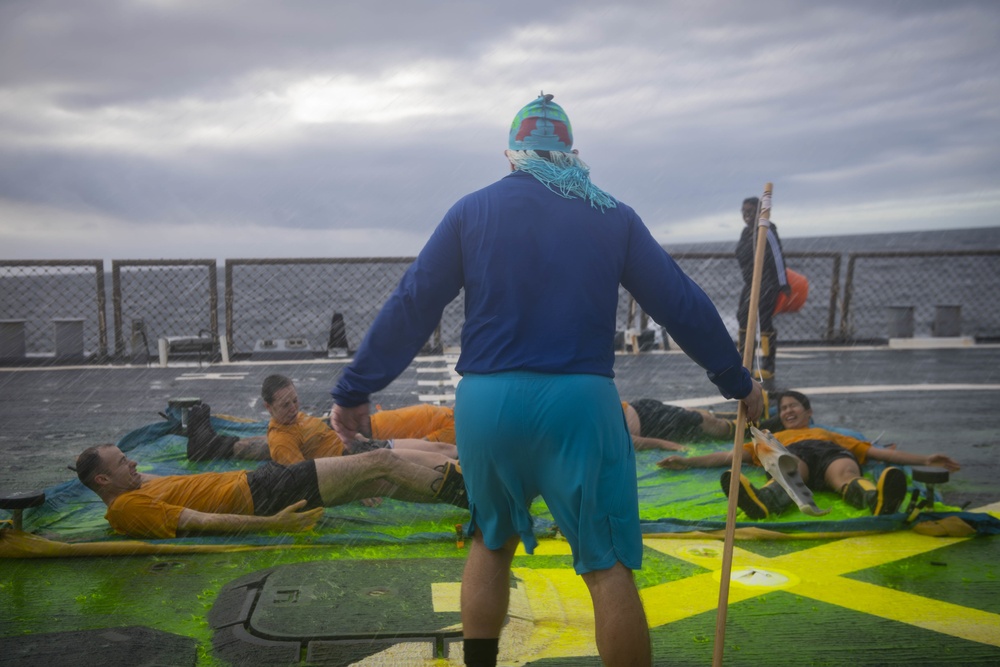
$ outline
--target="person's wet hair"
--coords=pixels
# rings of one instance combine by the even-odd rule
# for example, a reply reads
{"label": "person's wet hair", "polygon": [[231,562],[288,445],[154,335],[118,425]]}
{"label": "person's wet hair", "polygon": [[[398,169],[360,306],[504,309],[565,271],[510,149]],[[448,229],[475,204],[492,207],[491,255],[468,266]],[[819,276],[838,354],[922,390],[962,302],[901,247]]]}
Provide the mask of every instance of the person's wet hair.
{"label": "person's wet hair", "polygon": [[100,473],[103,465],[103,461],[101,455],[101,450],[115,445],[111,444],[100,444],[89,447],[78,455],[75,466],[69,466],[70,469],[76,472],[80,482],[89,488],[94,489],[93,477]]}
{"label": "person's wet hair", "polygon": [[261,392],[261,396],[266,404],[271,404],[274,400],[275,394],[286,387],[293,385],[293,381],[288,377],[278,374],[274,374],[266,377],[262,383]]}
{"label": "person's wet hair", "polygon": [[780,400],[786,397],[792,398],[802,405],[804,409],[809,410],[811,409],[810,399],[807,396],[800,392],[792,390],[781,392],[778,405],[780,406]]}

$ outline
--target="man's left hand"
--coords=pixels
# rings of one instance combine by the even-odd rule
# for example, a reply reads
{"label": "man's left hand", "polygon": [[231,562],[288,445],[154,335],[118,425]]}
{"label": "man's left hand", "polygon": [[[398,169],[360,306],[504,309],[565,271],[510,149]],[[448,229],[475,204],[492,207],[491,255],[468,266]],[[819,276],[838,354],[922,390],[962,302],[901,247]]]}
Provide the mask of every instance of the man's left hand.
{"label": "man's left hand", "polygon": [[741,400],[746,410],[746,418],[748,422],[756,424],[764,415],[762,414],[764,408],[762,388],[758,381],[752,379],[753,385],[750,393]]}

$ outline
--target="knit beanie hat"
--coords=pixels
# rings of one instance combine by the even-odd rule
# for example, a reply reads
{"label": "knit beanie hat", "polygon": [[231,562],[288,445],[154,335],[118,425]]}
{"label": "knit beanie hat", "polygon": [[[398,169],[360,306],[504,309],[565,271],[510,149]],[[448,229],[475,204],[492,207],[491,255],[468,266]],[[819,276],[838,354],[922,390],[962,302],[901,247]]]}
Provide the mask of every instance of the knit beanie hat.
{"label": "knit beanie hat", "polygon": [[568,152],[572,149],[573,140],[571,124],[567,115],[559,105],[553,102],[553,95],[540,93],[539,97],[522,108],[514,117],[509,134],[509,150],[540,150]]}

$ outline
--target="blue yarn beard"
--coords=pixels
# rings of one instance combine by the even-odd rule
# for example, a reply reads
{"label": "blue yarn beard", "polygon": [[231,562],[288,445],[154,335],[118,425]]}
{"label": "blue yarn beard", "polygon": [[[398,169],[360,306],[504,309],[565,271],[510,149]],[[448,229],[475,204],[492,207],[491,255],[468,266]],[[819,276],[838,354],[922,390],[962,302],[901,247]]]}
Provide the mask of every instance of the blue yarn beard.
{"label": "blue yarn beard", "polygon": [[537,152],[532,150],[507,150],[506,155],[516,169],[532,175],[554,193],[568,199],[577,198],[587,199],[592,207],[599,208],[602,212],[609,208],[617,208],[616,199],[592,183],[589,176],[589,167],[576,154],[558,151],[548,151],[548,159],[539,156]]}

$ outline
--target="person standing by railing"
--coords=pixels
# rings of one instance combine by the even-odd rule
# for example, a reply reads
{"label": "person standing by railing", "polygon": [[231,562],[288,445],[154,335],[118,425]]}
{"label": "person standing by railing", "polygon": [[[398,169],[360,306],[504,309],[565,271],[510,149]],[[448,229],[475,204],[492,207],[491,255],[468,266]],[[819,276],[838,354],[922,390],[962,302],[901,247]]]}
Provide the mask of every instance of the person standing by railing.
{"label": "person standing by railing", "polygon": [[[773,223],[769,226],[760,288],[759,315],[761,358],[756,376],[768,391],[773,391],[775,387],[777,336],[773,321],[778,295],[789,290],[783,253],[776,227]],[[739,264],[744,283],[740,297],[737,313],[739,328],[737,343],[741,356],[745,345],[755,253],[755,242],[757,234],[757,218],[759,211],[759,197],[750,197],[743,200],[742,215],[745,225],[736,248],[736,257]]]}

